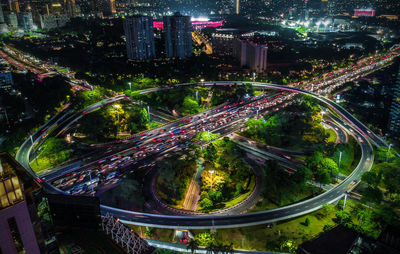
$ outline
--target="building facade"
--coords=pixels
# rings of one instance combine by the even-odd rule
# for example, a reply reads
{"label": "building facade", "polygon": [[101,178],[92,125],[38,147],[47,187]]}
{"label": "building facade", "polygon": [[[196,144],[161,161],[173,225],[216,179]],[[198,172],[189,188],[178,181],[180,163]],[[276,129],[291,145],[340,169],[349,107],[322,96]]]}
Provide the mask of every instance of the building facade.
{"label": "building facade", "polygon": [[58,246],[52,226],[47,200],[44,196],[44,193],[41,185],[27,173],[25,169],[8,154],[2,153],[0,156],[0,247],[0,253],[15,254],[19,253],[46,254],[54,254],[59,253]]}
{"label": "building facade", "polygon": [[263,72],[267,70],[267,55],[268,47],[267,45],[259,44],[247,40],[243,40],[235,38],[233,42],[233,56],[240,61],[240,66],[249,68],[252,71],[259,73]]}
{"label": "building facade", "polygon": [[173,16],[167,16],[163,17],[164,34],[165,44],[165,53],[167,58],[176,57],[182,59],[186,58],[191,57],[192,53],[192,24],[190,16],[183,16],[177,13]]}
{"label": "building facade", "polygon": [[395,138],[400,139],[400,134],[399,136],[400,130],[400,67],[399,69],[393,92],[393,99],[390,110],[389,130],[391,134],[392,137]]}
{"label": "building facade", "polygon": [[52,14],[48,15],[40,15],[40,25],[42,29],[48,30],[56,28],[64,27],[70,20],[69,15],[67,14]]}
{"label": "building facade", "polygon": [[31,12],[23,12],[21,15],[21,22],[22,28],[26,31],[33,31],[34,29],[33,17]]}
{"label": "building facade", "polygon": [[153,19],[150,17],[139,16],[137,17],[131,17],[124,19],[123,24],[126,38],[126,42],[127,54],[128,58],[132,60],[143,60],[155,58],[154,30],[153,29]]}
{"label": "building facade", "polygon": [[16,12],[12,11],[10,13],[9,11],[8,18],[8,24],[10,28],[14,28],[14,29],[18,28],[18,17]]}

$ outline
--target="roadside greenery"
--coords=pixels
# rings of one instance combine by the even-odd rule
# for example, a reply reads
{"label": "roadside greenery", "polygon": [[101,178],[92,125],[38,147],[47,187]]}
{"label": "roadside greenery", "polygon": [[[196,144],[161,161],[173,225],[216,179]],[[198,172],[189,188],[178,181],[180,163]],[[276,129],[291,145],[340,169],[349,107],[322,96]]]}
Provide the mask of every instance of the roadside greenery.
{"label": "roadside greenery", "polygon": [[[217,209],[222,209],[236,204],[241,201],[244,197],[248,196],[254,187],[254,175],[251,167],[242,160],[243,154],[241,149],[232,141],[226,137],[223,139],[219,139],[212,142],[203,149],[197,151],[202,159],[204,160],[204,169],[201,174],[201,192],[199,204],[201,208],[200,209],[205,212]],[[194,139],[195,141],[206,135],[203,133],[198,133]],[[240,198],[238,197],[244,194],[246,194]],[[238,200],[234,201],[237,196]]]}
{"label": "roadside greenery", "polygon": [[296,97],[299,102],[291,105],[282,110],[267,115],[263,118],[257,120],[255,119],[251,119],[246,122],[246,130],[241,133],[241,135],[272,146],[283,147],[287,149],[302,150],[313,150],[321,146],[322,143],[326,142],[329,137],[329,135],[326,130],[320,125],[321,119],[320,111],[316,100],[307,96],[302,97]]}
{"label": "roadside greenery", "polygon": [[374,207],[374,214],[378,215],[376,219],[378,223],[382,226],[387,224],[392,225],[400,225],[400,217],[398,211],[400,207],[400,159],[396,157],[394,153],[389,152],[387,148],[378,148],[375,154],[375,162],[372,168],[369,172],[365,172],[362,177],[362,181],[366,183],[367,187],[362,192],[361,202],[370,206]]}
{"label": "roadside greenery", "polygon": [[85,137],[82,141],[90,143],[104,142],[120,138],[119,134],[131,135],[141,131],[149,129],[152,126],[157,126],[157,124],[149,123],[149,116],[146,108],[140,105],[132,103],[128,101],[122,101],[119,103],[106,105],[99,109],[87,114],[77,122],[77,132]]}
{"label": "roadside greenery", "polygon": [[186,153],[176,153],[157,164],[157,168],[159,169],[159,174],[156,180],[155,189],[157,195],[164,203],[173,207],[180,208],[182,207],[182,203],[184,199],[187,188],[197,168],[197,164],[194,156],[190,153],[184,152]]}
{"label": "roadside greenery", "polygon": [[58,138],[50,137],[43,143],[41,147],[37,157],[31,164],[32,169],[36,172],[39,172],[45,169],[53,167],[67,160],[71,157],[72,153],[71,147],[63,138]]}

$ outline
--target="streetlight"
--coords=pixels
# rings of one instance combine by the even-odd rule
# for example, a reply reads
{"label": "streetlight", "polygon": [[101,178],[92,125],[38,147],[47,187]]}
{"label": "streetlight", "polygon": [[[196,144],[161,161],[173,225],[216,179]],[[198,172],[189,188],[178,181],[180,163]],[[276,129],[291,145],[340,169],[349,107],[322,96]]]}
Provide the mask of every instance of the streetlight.
{"label": "streetlight", "polygon": [[151,119],[150,110],[149,106],[147,106],[148,116],[148,120],[150,124]]}
{"label": "streetlight", "polygon": [[118,130],[119,132],[119,127],[120,123],[119,118],[119,110],[121,107],[121,105],[120,104],[116,104],[112,106],[116,109],[117,116],[118,126]]}
{"label": "streetlight", "polygon": [[131,85],[132,87],[132,83],[130,82],[128,82],[128,84],[130,88],[130,90],[132,90]]}
{"label": "streetlight", "polygon": [[210,175],[211,173],[211,178],[210,191],[212,191],[212,176],[215,171],[213,170],[215,169],[210,169],[212,170],[209,170]]}
{"label": "streetlight", "polygon": [[394,144],[389,144],[389,145],[386,157],[386,163],[388,161],[388,157],[391,149],[391,146]]}

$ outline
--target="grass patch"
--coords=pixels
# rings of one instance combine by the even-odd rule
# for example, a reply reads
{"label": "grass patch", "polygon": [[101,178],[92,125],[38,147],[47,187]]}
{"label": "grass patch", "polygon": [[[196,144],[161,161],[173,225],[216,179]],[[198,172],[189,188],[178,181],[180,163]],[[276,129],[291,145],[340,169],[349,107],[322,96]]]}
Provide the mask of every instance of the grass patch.
{"label": "grass patch", "polygon": [[336,142],[337,136],[336,132],[333,130],[329,128],[329,129],[326,130],[327,134],[329,134],[329,138],[328,136],[327,140],[328,144],[330,142],[334,142],[332,143]]}
{"label": "grass patch", "polygon": [[245,193],[240,195],[232,200],[225,203],[225,207],[223,208],[228,208],[233,206],[241,202],[247,198],[248,197],[249,197],[253,190],[255,186],[255,181],[253,177],[248,187],[249,191]]}
{"label": "grass patch", "polygon": [[280,206],[275,202],[269,199],[265,198],[258,202],[253,208],[248,211],[250,212],[255,212],[264,211],[288,205],[309,198],[311,198],[313,194],[313,190],[314,188],[314,193],[320,193],[316,187],[312,186],[308,186],[304,191],[300,191],[292,193],[291,192],[289,196],[282,200],[282,204]]}
{"label": "grass patch", "polygon": [[336,149],[336,150],[333,155],[332,158],[338,165],[339,167],[339,163],[340,151],[342,151],[341,161],[340,163],[339,172],[344,175],[348,176],[355,168],[358,164],[361,157],[361,150],[359,145],[355,139],[351,136],[349,136],[349,142],[345,144],[343,144],[341,149]]}

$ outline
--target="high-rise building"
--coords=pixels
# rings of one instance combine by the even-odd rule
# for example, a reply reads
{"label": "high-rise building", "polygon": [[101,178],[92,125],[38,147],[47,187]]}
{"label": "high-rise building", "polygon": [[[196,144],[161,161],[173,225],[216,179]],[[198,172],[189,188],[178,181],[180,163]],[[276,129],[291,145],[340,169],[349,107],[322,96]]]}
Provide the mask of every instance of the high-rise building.
{"label": "high-rise building", "polygon": [[240,0],[235,0],[235,14],[239,14],[240,10]]}
{"label": "high-rise building", "polygon": [[28,173],[17,161],[8,154],[2,153],[0,157],[0,251],[7,254],[28,253],[36,254],[43,253],[58,253],[58,248],[55,236],[50,222],[51,218],[49,211],[47,199],[44,197],[44,193],[41,185],[33,178]]}
{"label": "high-rise building", "polygon": [[34,30],[34,26],[32,14],[31,12],[26,12],[28,11],[21,13],[21,24],[22,28],[26,31],[30,31]]}
{"label": "high-rise building", "polygon": [[14,1],[9,1],[9,7],[10,11],[15,11],[18,15],[20,11],[19,5],[19,1],[17,0],[12,0]]}
{"label": "high-rise building", "polygon": [[192,56],[192,24],[190,16],[183,16],[177,13],[173,16],[167,16],[163,17],[164,34],[165,42],[165,49],[166,57],[177,57],[183,59]]}
{"label": "high-rise building", "polygon": [[4,17],[2,6],[0,3],[0,24],[5,22]]}
{"label": "high-rise building", "polygon": [[42,29],[47,30],[63,27],[69,22],[70,18],[68,14],[51,14],[49,15],[40,15],[40,25]]}
{"label": "high-rise building", "polygon": [[132,60],[142,60],[154,58],[155,56],[154,32],[153,27],[153,19],[150,17],[139,16],[135,17],[131,17],[124,19],[123,24],[126,38],[126,42],[127,54],[128,58]]}
{"label": "high-rise building", "polygon": [[17,28],[18,26],[18,17],[16,12],[12,11],[11,12],[10,11],[8,15],[8,19],[7,21],[10,28]]}
{"label": "high-rise building", "polygon": [[391,132],[391,136],[395,138],[400,139],[400,88],[400,67],[399,69],[393,92],[393,99],[390,110],[389,131]]}
{"label": "high-rise building", "polygon": [[260,73],[267,69],[267,53],[268,49],[267,45],[259,44],[247,40],[243,40],[236,38],[233,42],[233,56],[240,61],[241,67],[246,67],[255,72]]}
{"label": "high-rise building", "polygon": [[115,0],[98,0],[97,5],[97,10],[103,13],[103,15],[107,16],[111,15],[116,12]]}

